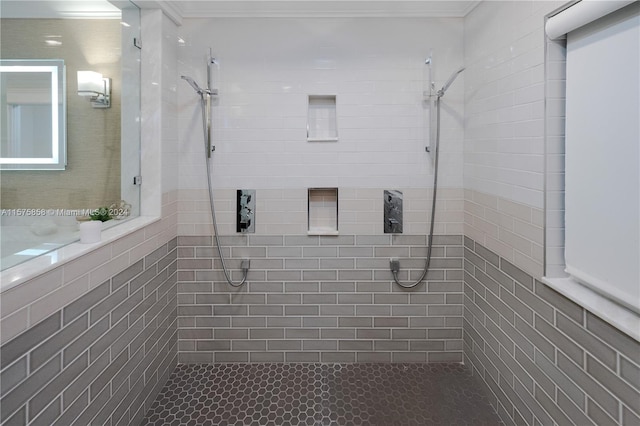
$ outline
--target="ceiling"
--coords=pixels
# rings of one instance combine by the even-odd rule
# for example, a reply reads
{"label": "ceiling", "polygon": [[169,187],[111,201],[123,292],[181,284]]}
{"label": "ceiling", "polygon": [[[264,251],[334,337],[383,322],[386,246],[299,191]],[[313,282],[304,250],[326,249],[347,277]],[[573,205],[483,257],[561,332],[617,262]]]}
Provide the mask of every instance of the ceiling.
{"label": "ceiling", "polygon": [[82,1],[74,0],[0,0],[0,13],[3,18],[76,18],[113,19],[120,18],[121,14],[120,10],[117,6],[106,0],[86,0]]}
{"label": "ceiling", "polygon": [[[178,25],[185,18],[243,17],[463,17],[477,5],[480,0],[132,0],[142,8],[160,8]],[[120,18],[119,8],[131,4],[125,0],[1,0],[0,5],[2,18]]]}
{"label": "ceiling", "polygon": [[468,13],[478,4],[479,0],[372,0],[187,0],[141,1],[133,0],[143,7],[148,7],[152,4],[163,9],[167,15],[179,24],[183,18],[240,17],[463,17]]}

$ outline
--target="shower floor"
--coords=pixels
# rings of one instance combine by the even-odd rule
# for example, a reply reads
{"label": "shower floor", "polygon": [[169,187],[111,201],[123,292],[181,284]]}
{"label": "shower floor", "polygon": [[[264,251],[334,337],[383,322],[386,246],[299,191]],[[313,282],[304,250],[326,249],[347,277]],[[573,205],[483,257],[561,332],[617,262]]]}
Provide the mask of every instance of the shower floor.
{"label": "shower floor", "polygon": [[144,419],[141,425],[278,425],[377,425],[381,426],[404,425],[497,425],[501,423],[483,392],[465,367],[460,364],[386,364],[379,363],[328,364],[263,363],[249,364],[178,365]]}

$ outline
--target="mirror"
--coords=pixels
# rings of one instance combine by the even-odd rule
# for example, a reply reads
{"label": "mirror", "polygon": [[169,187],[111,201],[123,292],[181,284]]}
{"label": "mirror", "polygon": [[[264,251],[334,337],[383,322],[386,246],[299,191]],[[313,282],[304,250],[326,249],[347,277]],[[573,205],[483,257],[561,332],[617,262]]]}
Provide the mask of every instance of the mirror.
{"label": "mirror", "polygon": [[[55,249],[78,239],[78,217],[101,207],[131,205],[131,217],[139,215],[140,207],[140,133],[140,43],[140,9],[130,1],[102,0],[80,1],[48,0],[44,1],[0,0],[0,106],[0,134],[6,130],[0,150],[0,208],[7,214],[0,215],[0,268],[7,268]],[[110,97],[108,108],[95,108],[99,95],[80,96],[86,93],[78,82],[78,71],[93,71],[109,79]],[[23,135],[32,131],[31,139],[53,141],[42,146],[13,148],[18,144],[16,136],[9,136],[9,105],[19,112],[20,120],[36,122],[19,128]],[[58,151],[59,169],[52,164],[33,164],[32,158],[54,158]],[[118,216],[104,223],[105,228],[114,226],[126,219]],[[10,66],[35,67],[54,67],[43,70],[6,68]],[[59,151],[54,150],[56,132],[52,130],[57,125]]]}
{"label": "mirror", "polygon": [[41,170],[64,170],[66,165],[65,71],[64,60],[0,60],[0,169]]}

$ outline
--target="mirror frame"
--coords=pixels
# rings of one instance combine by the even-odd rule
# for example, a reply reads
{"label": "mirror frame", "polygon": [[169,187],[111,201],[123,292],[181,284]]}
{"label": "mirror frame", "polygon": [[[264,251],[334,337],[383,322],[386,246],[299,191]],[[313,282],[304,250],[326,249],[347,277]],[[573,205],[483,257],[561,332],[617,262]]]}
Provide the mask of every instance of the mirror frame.
{"label": "mirror frame", "polygon": [[[52,123],[51,136],[52,157],[23,158],[0,157],[0,170],[64,170],[66,166],[66,72],[63,60],[55,59],[31,60],[7,60],[0,60],[0,73],[37,72],[43,73],[48,72],[51,76]],[[2,94],[4,99],[6,101],[6,94]]]}

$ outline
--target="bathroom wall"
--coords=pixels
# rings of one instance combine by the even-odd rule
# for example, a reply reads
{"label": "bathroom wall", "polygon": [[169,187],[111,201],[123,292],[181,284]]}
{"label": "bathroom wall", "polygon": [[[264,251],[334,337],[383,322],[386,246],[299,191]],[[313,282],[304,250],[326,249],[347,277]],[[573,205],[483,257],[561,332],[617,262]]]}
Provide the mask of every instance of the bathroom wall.
{"label": "bathroom wall", "polygon": [[[421,93],[417,66],[401,66],[408,57],[423,61],[424,36],[455,23],[459,43],[445,56],[451,71],[458,66],[462,48],[461,20],[420,20],[421,38],[407,24],[407,41],[399,27],[414,20],[318,20],[296,28],[299,38],[275,37],[293,32],[280,21],[230,20],[224,23],[188,19],[179,30],[157,10],[143,13],[144,31],[143,156],[157,165],[143,168],[144,176],[162,184],[154,190],[162,195],[162,220],[2,294],[2,372],[3,414],[22,424],[22,413],[46,424],[111,413],[111,424],[135,423],[176,360],[183,362],[258,361],[459,361],[463,358],[485,385],[505,424],[640,424],[640,367],[636,361],[640,348],[635,341],[541,283],[542,207],[537,180],[543,172],[539,94],[543,16],[559,4],[531,2],[483,2],[464,19],[465,77],[452,86],[444,113],[452,146],[438,209],[433,272],[416,290],[406,292],[390,284],[389,257],[402,257],[401,279],[417,278],[426,242],[430,168],[412,170],[410,149],[388,169],[384,161],[409,139],[422,155],[425,144],[407,133],[396,141],[394,126],[424,130],[423,116],[404,108],[412,102],[394,96],[406,84]],[[225,54],[219,53],[221,98],[214,107],[217,157],[213,167],[223,246],[236,280],[240,258],[251,257],[250,285],[235,290],[223,282],[218,255],[212,244],[197,96],[177,75],[190,73],[200,82],[205,80],[203,64],[209,43],[229,50],[233,72],[225,71]],[[352,79],[337,89],[339,112],[341,95],[360,87],[352,99],[366,99],[351,110],[377,112],[343,135],[342,122],[355,123],[360,115],[338,116],[339,142],[306,143],[306,84],[323,94],[343,79],[310,77],[330,73],[349,75],[351,68],[315,69],[305,53],[344,50],[343,64],[354,51],[372,59],[379,47],[395,59],[378,67],[354,68]],[[314,185],[339,187],[339,236],[306,236],[306,188]],[[382,234],[382,189],[401,189],[405,195],[405,234],[393,236]],[[235,235],[234,196],[236,188],[257,189],[256,235]],[[338,32],[341,43],[323,44],[346,21],[351,29],[375,36],[374,26],[389,31],[368,45]],[[468,111],[462,164],[461,94],[464,90]],[[157,301],[137,323],[139,310],[147,309],[148,296]],[[274,102],[295,89],[298,100]],[[365,90],[354,75],[371,75]],[[63,359],[77,349],[82,353],[69,364]],[[75,322],[55,322],[78,311]],[[50,338],[40,345],[32,338],[47,334]],[[334,25],[328,35],[321,31],[326,23]],[[161,208],[147,201],[142,208]],[[139,368],[149,365],[141,378]]]}
{"label": "bathroom wall", "polygon": [[543,275],[543,258],[544,156],[545,122],[544,118],[545,72],[544,64],[545,54],[543,27],[545,15],[560,6],[563,2],[486,2],[475,9],[465,19],[465,128],[464,156],[465,218],[465,234],[536,277]]}
{"label": "bathroom wall", "polygon": [[[307,187],[339,187],[340,208],[339,233],[382,234],[382,198],[384,189],[405,190],[405,234],[426,233],[429,209],[427,188],[432,188],[433,166],[425,147],[428,143],[429,108],[422,98],[426,56],[433,50],[435,79],[440,85],[462,62],[462,28],[460,19],[289,19],[185,19],[179,30],[179,73],[192,76],[204,86],[206,79],[206,58],[210,48],[220,64],[213,72],[214,84],[221,94],[213,104],[213,143],[215,147],[212,169],[214,187],[223,193],[217,195],[222,235],[235,234],[235,200],[227,198],[227,193],[237,189],[257,189],[256,233],[266,235],[307,234]],[[180,81],[178,88],[180,108],[180,191],[186,204],[181,206],[179,230],[180,235],[209,235],[211,231],[207,200],[201,115],[198,98],[186,82]],[[446,219],[437,229],[437,233],[462,234],[462,104],[463,80],[452,87],[443,109],[443,138],[440,183],[445,199],[458,201],[441,206],[448,211]],[[336,95],[338,142],[307,142],[307,104],[309,95]]]}
{"label": "bathroom wall", "polygon": [[[350,234],[382,234],[382,195],[384,189],[405,190],[405,234],[424,234],[428,231],[429,193],[423,189],[432,187],[433,167],[425,148],[428,143],[429,108],[422,98],[426,58],[432,50],[434,59],[434,78],[440,85],[462,62],[462,27],[459,19],[240,19],[208,20],[186,19],[179,31],[179,72],[193,77],[203,85],[206,80],[206,58],[210,48],[220,64],[213,72],[214,84],[221,94],[213,104],[213,143],[215,147],[212,169],[221,234],[235,234],[235,200],[229,196],[236,189],[257,189],[256,233],[266,235],[307,234],[307,187],[339,187],[339,232]],[[180,173],[181,205],[179,235],[210,235],[212,231],[207,198],[201,117],[198,98],[185,81],[177,85],[180,102]],[[452,86],[443,108],[443,139],[440,175],[442,202],[438,207],[448,212],[436,226],[436,232],[442,234],[462,234],[462,104],[463,76],[457,85]],[[338,142],[307,142],[307,97],[320,94],[336,95]]]}
{"label": "bathroom wall", "polygon": [[[2,294],[3,328],[3,344],[0,348],[2,369],[2,397],[0,407],[2,424],[10,425],[37,424],[66,426],[75,421],[79,424],[137,424],[155,395],[165,383],[176,362],[176,238],[172,239],[146,255],[140,255],[141,248],[145,246],[145,230],[141,230],[81,259],[61,267]],[[124,269],[120,266],[130,259],[132,263]],[[19,327],[26,329],[12,338]]]}
{"label": "bathroom wall", "polygon": [[[252,266],[247,285],[235,289],[226,283],[211,237],[179,236],[179,308],[179,361],[187,363],[238,362],[462,362],[462,236],[435,236],[431,269],[425,281],[412,290],[404,291],[391,282],[389,257],[405,258],[399,278],[404,281],[416,280],[424,263],[426,237],[397,235],[283,236],[252,236],[222,237],[223,248],[229,267],[237,269],[242,258],[250,257]],[[241,275],[234,273],[232,278],[239,280]]]}
{"label": "bathroom wall", "polygon": [[[594,313],[572,302],[540,281],[543,274],[543,207],[559,209],[557,193],[562,181],[558,173],[562,158],[557,141],[563,134],[562,109],[558,109],[557,92],[563,88],[562,47],[555,44],[545,45],[544,16],[561,6],[562,2],[483,2],[465,18],[465,115],[464,170],[465,203],[464,306],[464,358],[485,385],[505,424],[609,424],[640,425],[640,368],[638,364],[639,342],[604,321]],[[553,215],[547,217],[547,226],[560,229],[562,222]],[[549,159],[547,188],[554,193],[545,193],[545,158]],[[555,148],[545,153],[545,130]],[[557,246],[557,239],[547,239],[551,247]],[[545,108],[545,88],[551,97]],[[545,56],[552,66],[545,70]]]}
{"label": "bathroom wall", "polygon": [[[220,95],[213,105],[213,174],[217,218],[225,252],[236,271],[241,257],[251,258],[249,285],[237,291],[224,283],[216,250],[211,248],[212,227],[207,194],[201,116],[196,93],[183,81],[177,86],[180,102],[179,304],[180,362],[245,361],[461,361],[461,312],[462,159],[463,75],[444,99],[439,201],[437,208],[434,273],[413,291],[402,291],[390,282],[389,258],[401,257],[402,280],[417,279],[424,264],[434,166],[427,152],[429,111],[423,97],[426,56],[433,52],[434,78],[439,86],[462,64],[462,19],[291,19],[185,19],[179,30],[179,73],[192,76],[202,85],[206,80],[206,59],[210,46],[219,63],[212,76]],[[338,236],[308,236],[307,188],[338,187]],[[307,104],[309,95],[336,95],[337,142],[307,142]],[[256,189],[255,234],[246,237],[235,233],[235,189]],[[383,191],[387,189],[403,191],[404,234],[392,236],[383,234]]]}
{"label": "bathroom wall", "polygon": [[[2,19],[0,56],[4,59],[64,59],[66,68],[67,168],[62,171],[2,171],[2,190],[0,194],[0,204],[2,208],[59,208],[74,209],[95,208],[113,203],[121,199],[120,190],[120,170],[121,166],[120,149],[121,134],[120,119],[121,91],[121,29],[120,20],[44,19]],[[112,78],[112,107],[107,109],[93,109],[87,98],[77,96],[77,70],[93,70]],[[47,40],[62,43],[58,45],[46,44]]]}
{"label": "bathroom wall", "polygon": [[[174,186],[163,187],[161,178],[142,192],[146,210],[156,213],[158,220],[62,265],[48,268],[44,273],[0,293],[0,339],[2,398],[0,402],[1,422],[8,425],[41,424],[66,426],[72,423],[126,425],[139,423],[177,363],[177,194]],[[175,87],[175,61],[163,68],[164,60],[176,56],[175,39],[169,40],[161,36],[175,30],[175,25],[159,11],[142,12],[143,37],[146,41],[142,56],[143,105],[142,142],[143,169],[151,176],[155,172],[162,176],[161,163],[168,169],[177,168],[177,157],[165,149],[175,136],[168,129],[177,126]]]}
{"label": "bathroom wall", "polygon": [[[185,19],[179,30],[179,72],[193,77],[202,85],[206,84],[206,59],[210,48],[220,64],[213,74],[214,84],[221,94],[213,104],[214,180],[216,188],[291,189],[314,187],[368,188],[427,188],[432,186],[432,167],[424,148],[428,141],[425,130],[429,115],[422,97],[425,60],[433,50],[434,78],[441,85],[462,63],[462,19],[409,19],[328,18],[248,19]],[[185,81],[179,83],[181,149],[180,189],[206,189],[203,159],[202,125],[197,96]],[[458,188],[462,187],[462,96],[464,84],[462,76],[448,93],[443,110],[443,138],[440,182],[443,187]],[[336,95],[338,142],[307,142],[307,95]]]}
{"label": "bathroom wall", "polygon": [[464,329],[465,361],[482,380],[493,397],[493,403],[505,424],[553,424],[600,425],[608,424],[629,425],[640,425],[640,368],[638,357],[640,353],[640,342],[612,326],[593,313],[571,301],[485,247],[465,237],[465,298]]}

